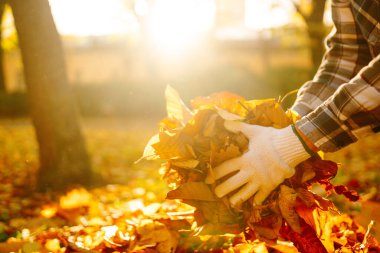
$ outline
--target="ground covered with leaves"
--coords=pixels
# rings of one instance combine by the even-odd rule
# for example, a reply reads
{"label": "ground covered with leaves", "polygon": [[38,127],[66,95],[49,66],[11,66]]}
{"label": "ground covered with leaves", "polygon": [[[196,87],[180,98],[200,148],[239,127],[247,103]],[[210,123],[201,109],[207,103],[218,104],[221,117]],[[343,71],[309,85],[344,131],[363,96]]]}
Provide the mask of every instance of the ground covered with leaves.
{"label": "ground covered with leaves", "polygon": [[[157,131],[155,122],[147,122],[133,123],[108,119],[100,121],[87,121],[85,127],[86,138],[96,173],[113,184],[91,189],[75,188],[62,195],[42,194],[29,194],[33,191],[34,175],[38,165],[36,157],[36,146],[30,124],[24,121],[3,121],[0,128],[0,230],[0,252],[249,252],[300,252],[288,238],[276,238],[280,240],[266,240],[265,235],[271,235],[273,230],[261,230],[263,236],[259,237],[249,229],[236,230],[237,221],[233,219],[229,227],[225,224],[216,231],[207,231],[200,218],[209,217],[207,213],[221,213],[215,208],[224,207],[218,204],[214,207],[198,208],[183,203],[183,197],[178,197],[184,192],[171,192],[171,200],[165,199],[168,189],[158,173],[160,162],[146,162],[134,163],[140,156],[149,136]],[[360,147],[351,147],[327,158],[342,163],[335,180],[330,181],[334,184],[346,184],[349,190],[357,190],[363,197],[357,202],[351,202],[333,193],[330,197],[336,205],[340,215],[328,212],[320,212],[317,221],[305,220],[309,224],[315,224],[314,231],[319,231],[318,240],[325,245],[330,245],[326,252],[379,252],[378,244],[370,234],[376,232],[375,226],[371,222],[380,211],[374,207],[371,212],[365,213],[368,203],[377,203],[379,179],[378,140],[372,139],[360,143]],[[281,232],[304,242],[312,242],[304,230],[297,234],[292,227],[280,225],[285,230]],[[196,174],[182,182],[177,182],[178,176],[168,177],[169,173],[165,178],[174,180],[177,186],[189,181],[200,182]],[[214,156],[214,163],[222,162],[227,153]],[[326,190],[319,187],[312,189],[322,196],[326,196]],[[282,195],[288,195],[293,188],[283,188]],[[166,164],[162,172],[169,172]],[[225,221],[224,217],[216,217],[220,221]],[[291,223],[288,216],[284,224]],[[311,250],[314,244],[310,243],[307,247]],[[187,164],[177,163],[178,168]],[[200,216],[196,209],[203,211]],[[300,217],[304,220],[311,216]],[[240,154],[234,150],[232,154]]]}
{"label": "ground covered with leaves", "polygon": [[[194,230],[194,209],[177,201],[163,201],[157,202],[159,198],[152,192],[147,192],[142,188],[131,189],[125,186],[113,185],[91,190],[80,188],[74,189],[55,200],[50,200],[51,196],[43,195],[37,195],[23,200],[19,211],[15,212],[9,220],[0,223],[1,237],[4,242],[0,244],[0,252],[167,252],[257,252],[261,253],[270,252],[298,252],[297,248],[288,242],[282,241],[275,244],[265,243],[256,239],[248,239],[247,234],[241,233],[237,234],[199,235]],[[375,245],[373,239],[366,234],[366,229],[358,225],[347,215],[332,217],[325,223],[330,235],[326,240],[345,246],[340,252],[379,252],[372,246],[368,247],[364,245]],[[356,247],[357,251],[350,251]]]}

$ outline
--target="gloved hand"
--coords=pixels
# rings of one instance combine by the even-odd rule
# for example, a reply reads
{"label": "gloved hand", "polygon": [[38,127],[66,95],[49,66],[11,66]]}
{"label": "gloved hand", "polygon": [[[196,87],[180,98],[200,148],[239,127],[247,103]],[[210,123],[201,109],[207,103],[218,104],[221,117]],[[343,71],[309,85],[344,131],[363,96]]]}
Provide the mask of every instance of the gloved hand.
{"label": "gloved hand", "polygon": [[225,121],[225,127],[230,131],[235,132],[242,132],[249,140],[249,144],[248,151],[241,156],[227,161],[214,168],[213,173],[210,172],[205,182],[219,179],[233,172],[238,172],[226,180],[215,188],[215,193],[218,197],[222,197],[231,192],[241,187],[241,189],[230,198],[230,204],[235,207],[248,199],[255,194],[254,203],[258,205],[262,203],[271,192],[273,190],[286,179],[294,175],[296,165],[312,156],[305,150],[299,138],[293,131],[291,126],[281,129],[277,129],[270,127],[265,127],[234,121]]}

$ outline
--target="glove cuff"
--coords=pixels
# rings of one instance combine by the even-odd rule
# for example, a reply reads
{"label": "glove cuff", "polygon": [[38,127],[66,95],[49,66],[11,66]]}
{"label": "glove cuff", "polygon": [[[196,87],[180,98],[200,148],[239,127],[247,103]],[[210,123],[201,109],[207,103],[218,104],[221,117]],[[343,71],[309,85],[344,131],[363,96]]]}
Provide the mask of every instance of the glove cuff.
{"label": "glove cuff", "polygon": [[279,129],[273,141],[273,144],[279,155],[282,159],[289,167],[293,168],[301,162],[311,157],[311,156],[304,147],[298,136],[294,133],[292,128],[289,126],[283,129]]}

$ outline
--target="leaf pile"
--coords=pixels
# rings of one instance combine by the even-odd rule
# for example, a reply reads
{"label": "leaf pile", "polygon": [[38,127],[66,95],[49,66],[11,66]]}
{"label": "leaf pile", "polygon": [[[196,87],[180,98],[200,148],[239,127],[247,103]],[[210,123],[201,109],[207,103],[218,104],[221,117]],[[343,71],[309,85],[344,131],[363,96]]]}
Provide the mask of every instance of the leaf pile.
{"label": "leaf pile", "polygon": [[[217,93],[207,97],[197,97],[191,103],[194,110],[189,110],[184,104],[176,91],[169,87],[166,92],[168,117],[161,121],[159,133],[150,140],[144,152],[144,159],[162,159],[166,161],[160,170],[164,178],[173,189],[167,195],[167,199],[179,199],[195,208],[194,217],[197,224],[195,231],[199,234],[245,233],[245,239],[253,241],[257,239],[270,243],[275,243],[279,240],[292,241],[300,252],[331,252],[335,250],[339,252],[361,252],[347,244],[343,243],[336,237],[331,241],[331,233],[327,233],[330,219],[339,213],[337,209],[331,201],[316,194],[311,191],[312,185],[319,185],[323,187],[328,195],[333,192],[343,195],[352,202],[359,199],[358,193],[349,191],[344,185],[332,185],[329,180],[335,176],[338,168],[336,163],[322,159],[318,156],[310,158],[297,166],[295,175],[285,181],[270,194],[264,203],[260,206],[253,205],[252,198],[235,208],[229,206],[228,197],[217,198],[212,191],[218,182],[205,182],[206,175],[213,173],[213,169],[224,161],[241,155],[247,150],[248,140],[242,133],[230,133],[224,127],[224,120],[238,120],[250,124],[279,128],[283,128],[295,122],[297,115],[290,110],[284,111],[278,101],[274,99],[258,100],[246,100],[241,96],[227,92]],[[347,251],[338,251],[346,247],[352,247]],[[364,243],[358,238],[355,243]],[[366,245],[360,247],[369,247],[367,240]]]}

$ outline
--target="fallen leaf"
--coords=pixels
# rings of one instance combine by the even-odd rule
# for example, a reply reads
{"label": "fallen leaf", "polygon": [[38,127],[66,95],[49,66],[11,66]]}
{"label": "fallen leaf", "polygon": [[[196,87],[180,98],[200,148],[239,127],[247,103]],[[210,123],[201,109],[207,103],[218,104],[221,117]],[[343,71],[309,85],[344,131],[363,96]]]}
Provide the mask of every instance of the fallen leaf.
{"label": "fallen leaf", "polygon": [[167,199],[180,199],[191,200],[210,201],[216,201],[216,197],[215,196],[212,192],[207,184],[203,182],[187,182],[189,183],[184,183],[174,190],[169,191],[167,195]]}
{"label": "fallen leaf", "polygon": [[93,200],[92,196],[86,189],[82,188],[72,190],[65,195],[60,198],[59,206],[63,209],[72,209],[90,205],[92,200]]}

